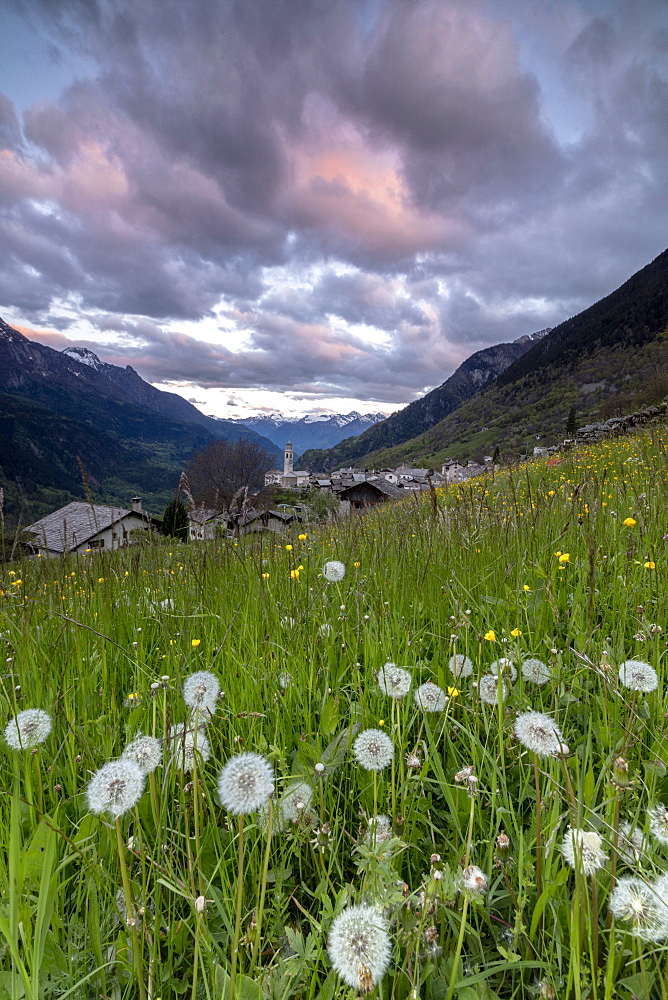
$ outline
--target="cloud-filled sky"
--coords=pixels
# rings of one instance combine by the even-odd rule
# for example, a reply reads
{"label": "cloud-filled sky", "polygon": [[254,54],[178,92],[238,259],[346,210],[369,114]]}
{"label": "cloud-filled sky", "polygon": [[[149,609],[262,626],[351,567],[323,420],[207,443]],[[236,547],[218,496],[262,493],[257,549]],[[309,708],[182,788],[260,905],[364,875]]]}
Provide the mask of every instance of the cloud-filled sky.
{"label": "cloud-filled sky", "polygon": [[111,363],[132,365],[148,380],[181,393],[206,411],[228,416],[269,408],[288,412],[396,409],[441,382],[473,351],[554,325],[611,291],[668,246],[668,3],[657,0],[199,0],[6,0],[0,9],[0,315],[39,341],[58,347],[83,343]]}

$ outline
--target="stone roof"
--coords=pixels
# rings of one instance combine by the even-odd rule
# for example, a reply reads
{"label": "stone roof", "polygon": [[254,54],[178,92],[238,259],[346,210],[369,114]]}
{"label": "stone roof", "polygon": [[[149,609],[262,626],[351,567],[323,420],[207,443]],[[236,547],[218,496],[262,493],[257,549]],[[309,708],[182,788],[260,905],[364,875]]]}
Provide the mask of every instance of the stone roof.
{"label": "stone roof", "polygon": [[71,551],[132,513],[145,520],[162,520],[153,517],[145,512],[139,512],[124,508],[75,501],[35,522],[25,529],[36,536],[33,543],[54,552]]}

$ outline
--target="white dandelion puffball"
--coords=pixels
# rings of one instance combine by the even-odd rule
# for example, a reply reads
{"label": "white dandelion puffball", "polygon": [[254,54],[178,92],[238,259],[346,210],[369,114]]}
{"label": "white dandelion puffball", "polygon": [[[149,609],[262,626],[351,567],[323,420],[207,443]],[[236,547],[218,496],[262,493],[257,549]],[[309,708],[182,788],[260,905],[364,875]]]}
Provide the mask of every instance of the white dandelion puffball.
{"label": "white dandelion puffball", "polygon": [[348,907],[333,920],[328,942],[328,952],[333,968],[347,985],[359,990],[361,985],[370,980],[367,992],[381,979],[389,965],[391,950],[390,940],[385,919],[379,907],[364,905]]}
{"label": "white dandelion puffball", "polygon": [[547,683],[551,676],[551,671],[549,666],[542,661],[536,658],[527,658],[521,665],[521,672],[524,679],[531,682],[539,685],[543,685]]}
{"label": "white dandelion puffball", "polygon": [[504,680],[499,681],[496,675],[485,675],[478,681],[478,691],[480,699],[484,704],[495,705],[499,702],[499,692],[503,701],[508,695],[508,686]]}
{"label": "white dandelion puffball", "polygon": [[32,748],[44,742],[51,732],[52,724],[51,717],[44,711],[40,709],[28,709],[19,713],[7,723],[4,733],[5,741],[11,749],[19,750]]}
{"label": "white dandelion puffball", "polygon": [[668,844],[668,807],[662,803],[647,810],[650,832],[661,844]]}
{"label": "white dandelion puffball", "polygon": [[183,699],[188,707],[201,711],[206,715],[215,713],[216,704],[220,691],[220,684],[218,678],[210,671],[199,671],[187,677],[183,684]]}
{"label": "white dandelion puffball", "polygon": [[444,691],[437,685],[431,682],[426,682],[418,687],[415,693],[414,698],[416,705],[424,711],[433,713],[441,711],[445,708],[447,701],[447,697]]}
{"label": "white dandelion puffball", "polygon": [[490,673],[497,677],[500,673],[504,679],[508,679],[513,683],[517,677],[517,670],[512,661],[506,657],[502,657],[490,663]]}
{"label": "white dandelion puffball", "polygon": [[324,623],[319,626],[319,634],[325,638],[330,636],[332,632],[332,625],[328,623]]}
{"label": "white dandelion puffball", "polygon": [[650,664],[643,661],[635,660],[627,660],[622,663],[619,668],[619,677],[620,683],[630,690],[648,693],[657,689],[658,685],[658,677],[656,672]]}
{"label": "white dandelion puffball", "polygon": [[366,832],[363,838],[364,842],[373,847],[380,845],[392,837],[392,826],[390,818],[385,813],[369,818]]}
{"label": "white dandelion puffball", "polygon": [[462,654],[454,654],[449,661],[449,668],[453,676],[458,679],[464,678],[471,675],[474,669],[473,663],[470,658]]}
{"label": "white dandelion puffball", "polygon": [[295,824],[305,817],[309,818],[309,812],[314,792],[312,786],[305,782],[300,781],[290,785],[278,802],[278,809],[282,827],[290,823]]}
{"label": "white dandelion puffball", "polygon": [[644,836],[641,830],[637,828],[634,829],[629,821],[624,821],[619,825],[618,838],[618,844],[617,848],[619,856],[628,864],[633,865],[638,864],[647,848],[647,844]]}
{"label": "white dandelion puffball", "polygon": [[353,752],[358,762],[365,770],[380,771],[392,762],[394,749],[391,739],[386,733],[378,729],[367,729],[358,735],[353,745]]}
{"label": "white dandelion puffball", "polygon": [[487,878],[483,871],[477,866],[473,865],[469,865],[462,871],[462,883],[464,888],[470,892],[481,893],[486,891],[487,887]]}
{"label": "white dandelion puffball", "polygon": [[617,883],[610,897],[609,908],[614,918],[628,923],[627,931],[637,937],[650,942],[661,942],[668,936],[668,906],[662,897],[659,885],[661,878],[654,887],[637,878],[620,878]]}
{"label": "white dandelion puffball", "polygon": [[107,763],[95,773],[87,788],[87,798],[89,810],[96,814],[107,812],[115,819],[121,816],[136,805],[144,791],[145,776],[136,762],[127,757]]}
{"label": "white dandelion puffball", "polygon": [[170,727],[168,740],[171,753],[170,765],[185,773],[189,773],[193,768],[196,762],[205,762],[209,759],[211,751],[209,741],[202,728],[195,728],[191,725],[180,723]]}
{"label": "white dandelion puffball", "polygon": [[123,752],[122,758],[132,760],[137,764],[144,775],[151,773],[162,763],[162,745],[159,739],[150,736],[144,735],[140,735],[128,745]]}
{"label": "white dandelion puffball", "polygon": [[322,574],[328,582],[339,582],[344,578],[346,570],[345,564],[339,561],[333,560],[325,563],[322,570]]}
{"label": "white dandelion puffball", "polygon": [[245,815],[259,810],[267,803],[274,790],[274,773],[272,765],[265,757],[253,752],[245,752],[231,758],[224,766],[218,778],[218,793],[222,806],[234,815]]}
{"label": "white dandelion puffball", "polygon": [[558,756],[569,752],[559,728],[550,717],[542,713],[534,711],[529,711],[519,715],[515,721],[514,728],[515,734],[520,743],[527,749],[540,756]]}
{"label": "white dandelion puffball", "polygon": [[412,679],[410,672],[406,669],[395,665],[394,663],[388,662],[380,670],[377,677],[379,687],[382,693],[396,699],[401,699],[407,694],[411,687]]}
{"label": "white dandelion puffball", "polygon": [[579,864],[585,875],[590,875],[602,868],[607,858],[602,848],[602,840],[596,832],[576,829],[569,827],[563,840],[561,848],[561,852],[568,864],[575,869]]}

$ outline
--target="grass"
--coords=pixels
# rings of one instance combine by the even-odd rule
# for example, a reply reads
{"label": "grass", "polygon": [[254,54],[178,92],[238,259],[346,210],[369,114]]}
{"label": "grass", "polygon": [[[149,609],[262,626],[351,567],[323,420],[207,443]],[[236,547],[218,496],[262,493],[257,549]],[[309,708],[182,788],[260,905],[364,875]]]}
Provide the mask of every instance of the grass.
{"label": "grass", "polygon": [[[668,997],[668,946],[629,934],[629,922],[612,918],[607,905],[616,880],[635,876],[651,884],[668,868],[668,847],[649,834],[647,810],[668,799],[668,700],[665,689],[667,433],[661,429],[408,500],[297,539],[264,536],[187,546],[172,542],[61,561],[38,560],[3,568],[0,603],[5,720],[28,708],[44,708],[54,719],[51,734],[33,751],[0,747],[0,998],[222,999],[231,993],[240,998],[342,998],[356,995],[333,970],[326,943],[334,919],[350,904],[378,905],[388,925],[393,957],[371,995],[388,998],[512,1000],[535,996],[601,1000]],[[137,804],[119,819],[90,813],[85,792],[92,775],[141,732],[163,739],[170,725],[189,720],[181,691],[184,678],[201,669],[215,672],[224,691],[206,731],[211,755],[184,774],[167,753]],[[275,770],[275,794],[270,811],[232,817],[220,805],[216,783],[224,763],[243,750],[262,754]],[[549,665],[550,679],[539,687],[520,674],[502,701],[483,703],[475,684],[501,656],[517,665],[534,656]],[[548,714],[559,725],[570,754],[535,758],[514,736],[514,718],[530,708]],[[351,749],[357,732],[382,728],[394,742],[393,762],[378,773],[360,768]],[[574,870],[560,851],[569,826],[599,835],[606,861],[589,876],[577,850]],[[659,687],[648,694],[621,685],[617,667],[629,658],[649,662],[659,674]],[[402,701],[381,694],[375,676],[387,660],[409,668],[414,687]],[[443,711],[426,713],[412,699],[417,686],[430,680],[447,692]],[[457,680],[448,668],[455,652],[472,658],[473,676]],[[336,584],[322,578],[323,563],[333,558],[347,564],[346,576]],[[366,833],[379,813],[392,818],[387,840],[378,843]],[[627,821],[643,839],[632,857],[618,833]],[[483,891],[463,888],[462,868],[474,865],[483,878]],[[303,808],[294,808],[296,781],[305,783]]]}

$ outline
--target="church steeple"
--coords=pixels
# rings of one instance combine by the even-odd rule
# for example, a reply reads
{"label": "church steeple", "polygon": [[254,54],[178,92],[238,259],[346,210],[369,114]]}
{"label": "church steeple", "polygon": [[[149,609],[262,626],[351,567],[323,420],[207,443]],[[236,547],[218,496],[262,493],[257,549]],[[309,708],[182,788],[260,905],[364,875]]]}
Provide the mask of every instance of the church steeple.
{"label": "church steeple", "polygon": [[284,455],[284,467],[283,476],[293,475],[293,466],[294,456],[292,442],[287,442],[285,446]]}

